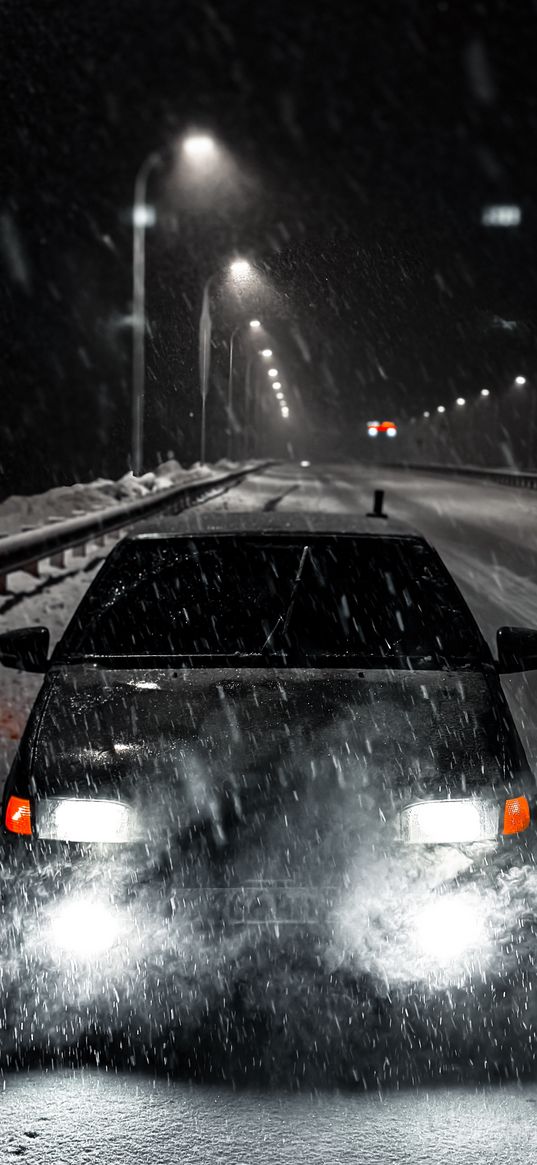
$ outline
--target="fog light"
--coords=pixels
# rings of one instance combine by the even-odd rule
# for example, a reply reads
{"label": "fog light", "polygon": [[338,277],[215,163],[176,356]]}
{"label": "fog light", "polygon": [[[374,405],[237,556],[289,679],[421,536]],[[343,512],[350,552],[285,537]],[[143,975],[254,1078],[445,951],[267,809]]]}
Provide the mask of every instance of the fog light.
{"label": "fog light", "polygon": [[120,930],[115,912],[111,907],[93,900],[77,899],[63,902],[51,917],[49,934],[52,945],[58,950],[78,958],[89,958],[99,956],[111,948],[119,940]]}
{"label": "fog light", "polygon": [[477,897],[459,894],[454,896],[436,899],[419,914],[416,920],[416,939],[420,952],[433,962],[444,966],[456,962],[469,953],[478,951],[486,945],[487,933],[483,915],[483,910]]}

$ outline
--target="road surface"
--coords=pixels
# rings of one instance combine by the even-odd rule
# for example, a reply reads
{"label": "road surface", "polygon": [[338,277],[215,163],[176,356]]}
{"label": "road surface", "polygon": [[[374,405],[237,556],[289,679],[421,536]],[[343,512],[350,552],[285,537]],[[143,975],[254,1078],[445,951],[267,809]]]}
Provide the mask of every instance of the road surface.
{"label": "road surface", "polygon": [[221,1165],[433,1165],[533,1165],[537,1157],[536,1089],[533,1085],[475,1089],[451,1088],[379,1094],[313,1094],[226,1090],[102,1074],[89,1072],[9,1076],[0,1099],[0,1161],[8,1163],[19,1157],[27,1165]]}

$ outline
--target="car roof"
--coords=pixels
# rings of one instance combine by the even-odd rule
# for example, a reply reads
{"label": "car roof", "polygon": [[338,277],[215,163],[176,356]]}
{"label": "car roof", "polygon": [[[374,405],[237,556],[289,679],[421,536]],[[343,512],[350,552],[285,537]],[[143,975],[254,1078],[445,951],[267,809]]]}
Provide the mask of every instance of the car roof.
{"label": "car roof", "polygon": [[321,535],[325,534],[336,535],[374,536],[383,538],[398,537],[408,537],[424,539],[422,535],[408,526],[393,521],[349,512],[287,511],[213,511],[194,507],[175,515],[163,515],[138,524],[132,538],[163,537],[193,535],[261,535],[274,534]]}

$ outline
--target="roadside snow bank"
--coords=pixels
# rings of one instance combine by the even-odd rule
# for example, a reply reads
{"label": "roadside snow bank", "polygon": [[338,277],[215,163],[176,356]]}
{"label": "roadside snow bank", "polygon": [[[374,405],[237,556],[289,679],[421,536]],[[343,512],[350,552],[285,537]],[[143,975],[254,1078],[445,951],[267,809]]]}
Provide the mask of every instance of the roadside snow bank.
{"label": "roadside snow bank", "polygon": [[202,466],[198,462],[187,470],[173,459],[162,463],[157,469],[136,478],[130,471],[117,481],[99,478],[91,482],[58,487],[41,494],[29,496],[13,495],[0,504],[0,537],[45,525],[49,522],[83,515],[122,502],[140,497],[178,485],[212,477],[233,467],[229,463],[220,462],[215,466]]}

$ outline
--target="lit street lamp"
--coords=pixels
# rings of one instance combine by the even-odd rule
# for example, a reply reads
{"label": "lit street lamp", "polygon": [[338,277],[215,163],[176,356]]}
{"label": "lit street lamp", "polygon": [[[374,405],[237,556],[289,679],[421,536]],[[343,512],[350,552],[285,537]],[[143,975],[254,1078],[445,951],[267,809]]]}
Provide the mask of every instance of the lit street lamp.
{"label": "lit street lamp", "polygon": [[[133,325],[132,374],[132,433],[131,450],[132,472],[139,476],[143,467],[143,444],[145,381],[145,339],[146,329],[145,306],[145,232],[147,227],[155,224],[155,209],[147,205],[147,185],[152,172],[163,164],[163,153],[154,151],[148,155],[138,170],[135,180],[132,218],[133,224],[133,306],[132,311]],[[182,140],[182,151],[190,166],[203,168],[212,167],[218,160],[219,150],[215,139],[207,134],[190,134]],[[200,364],[207,364],[206,333],[203,338],[205,342],[203,362],[200,349]],[[205,400],[201,411],[205,412]]]}
{"label": "lit street lamp", "polygon": [[520,387],[525,385],[526,383],[526,379],[527,378],[522,375],[517,375],[515,378],[515,384]]}
{"label": "lit street lamp", "polygon": [[131,465],[133,475],[138,475],[142,472],[143,462],[143,434],[145,379],[145,335],[146,331],[145,308],[145,235],[146,227],[154,223],[154,210],[146,205],[148,180],[152,172],[161,165],[162,159],[160,153],[154,152],[148,155],[140,167],[135,178],[133,208],[133,293],[132,316],[132,412]]}
{"label": "lit street lamp", "polygon": [[[227,400],[228,435],[227,450],[227,456],[229,461],[231,459],[232,447],[232,421],[233,399],[233,373],[234,343],[236,335],[246,326],[242,323],[240,323],[232,330],[229,343],[228,393]],[[250,329],[255,330],[261,326],[261,322],[257,320],[252,320],[249,324]],[[237,262],[231,265],[232,270],[237,266]]]}
{"label": "lit street lamp", "polygon": [[457,406],[461,407],[465,405],[466,401],[465,402],[465,398],[459,397],[456,400],[456,402]]}
{"label": "lit street lamp", "polygon": [[490,390],[486,388],[483,388],[479,394],[483,397],[488,397],[490,394]]}
{"label": "lit street lamp", "polygon": [[[205,282],[203,292],[199,329],[200,375],[200,383],[202,399],[200,450],[200,463],[205,464],[206,438],[206,400],[208,392],[210,369],[210,344],[212,327],[210,309],[210,291],[212,282],[222,273],[218,271],[212,274]],[[231,262],[229,269],[232,276],[240,281],[249,276],[252,269],[248,260],[242,259],[237,259]],[[233,371],[233,343],[235,335],[241,324],[232,333],[230,344],[230,366],[228,384],[228,417],[230,422],[231,414]],[[261,322],[254,318],[250,323],[249,327],[255,330],[261,327]]]}

